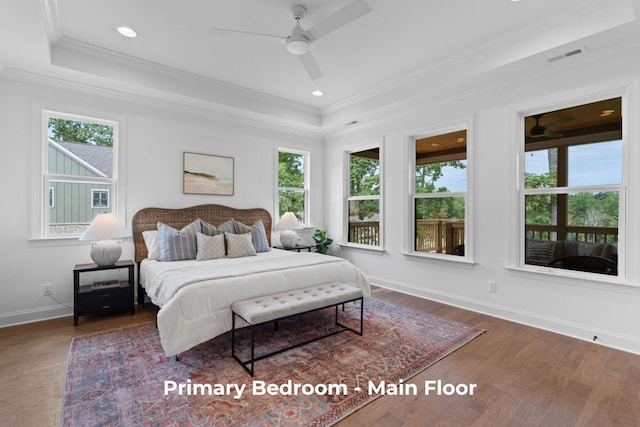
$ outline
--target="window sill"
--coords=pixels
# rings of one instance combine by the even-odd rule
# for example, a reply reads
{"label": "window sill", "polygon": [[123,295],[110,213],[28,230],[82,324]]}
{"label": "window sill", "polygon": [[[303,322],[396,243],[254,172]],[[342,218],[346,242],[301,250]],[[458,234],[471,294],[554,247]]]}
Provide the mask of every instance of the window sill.
{"label": "window sill", "polygon": [[[28,240],[31,245],[35,247],[46,247],[69,246],[77,246],[90,245],[94,243],[94,241],[79,240],[80,235],[73,236],[67,236],[45,237],[39,237],[29,238]],[[126,238],[124,239],[117,239],[115,241],[122,242],[130,238]]]}
{"label": "window sill", "polygon": [[475,265],[475,261],[469,259],[465,257],[453,255],[445,254],[414,252],[404,251],[400,253],[407,258],[414,261],[432,261],[445,264],[454,264],[463,265],[471,267]]}
{"label": "window sill", "polygon": [[640,285],[630,282],[625,278],[603,274],[583,272],[540,266],[531,266],[527,267],[521,266],[508,265],[504,268],[523,277],[539,279],[545,277],[549,280],[553,279],[565,284],[575,284],[587,287],[600,288],[610,290],[612,285],[620,288],[629,290],[633,288],[635,293]]}
{"label": "window sill", "polygon": [[358,249],[375,252],[385,252],[384,248],[377,246],[366,245],[350,243],[338,243],[338,244],[341,248],[352,249]]}

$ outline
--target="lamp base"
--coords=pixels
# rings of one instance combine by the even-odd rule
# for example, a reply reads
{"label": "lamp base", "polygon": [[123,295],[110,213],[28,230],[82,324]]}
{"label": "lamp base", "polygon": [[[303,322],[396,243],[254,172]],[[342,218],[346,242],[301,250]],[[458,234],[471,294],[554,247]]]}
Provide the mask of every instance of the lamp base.
{"label": "lamp base", "polygon": [[110,266],[115,264],[121,256],[122,248],[119,243],[113,240],[103,240],[92,244],[90,255],[91,259],[99,266]]}
{"label": "lamp base", "polygon": [[299,238],[296,232],[292,230],[284,230],[280,232],[280,241],[283,247],[288,249],[296,247],[299,240]]}

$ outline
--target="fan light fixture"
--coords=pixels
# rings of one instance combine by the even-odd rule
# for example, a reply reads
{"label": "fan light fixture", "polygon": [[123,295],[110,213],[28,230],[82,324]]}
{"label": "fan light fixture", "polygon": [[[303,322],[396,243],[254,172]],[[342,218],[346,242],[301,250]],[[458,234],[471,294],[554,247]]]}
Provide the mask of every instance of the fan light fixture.
{"label": "fan light fixture", "polygon": [[310,44],[308,39],[303,35],[303,31],[299,24],[300,17],[296,17],[297,22],[296,26],[293,30],[291,35],[287,38],[286,43],[286,47],[287,51],[293,54],[298,55],[302,55],[308,53],[310,50]]}

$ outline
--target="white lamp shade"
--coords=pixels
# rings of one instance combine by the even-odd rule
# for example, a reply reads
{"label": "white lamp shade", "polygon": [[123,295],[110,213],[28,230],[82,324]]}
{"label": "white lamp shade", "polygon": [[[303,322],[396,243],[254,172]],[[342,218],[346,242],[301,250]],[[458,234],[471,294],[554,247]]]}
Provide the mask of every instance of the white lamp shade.
{"label": "white lamp shade", "polygon": [[302,224],[298,220],[293,212],[286,212],[280,219],[277,223],[275,227],[276,230],[298,230],[303,228]]}
{"label": "white lamp shade", "polygon": [[101,213],[96,216],[89,226],[81,236],[79,240],[91,240],[96,241],[110,239],[116,239],[128,237],[130,233],[120,223],[114,215],[110,213]]}

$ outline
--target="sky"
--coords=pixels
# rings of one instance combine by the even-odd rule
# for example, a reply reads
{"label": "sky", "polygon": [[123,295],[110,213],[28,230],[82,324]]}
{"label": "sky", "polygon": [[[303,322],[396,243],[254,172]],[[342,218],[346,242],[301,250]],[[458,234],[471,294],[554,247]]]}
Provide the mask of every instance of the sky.
{"label": "sky", "polygon": [[[569,186],[598,185],[618,184],[622,183],[622,140],[582,145],[569,147]],[[541,151],[525,153],[525,171],[537,174],[549,172],[546,149]]]}
{"label": "sky", "polygon": [[[623,160],[622,140],[574,146],[569,148],[569,186],[595,185],[614,185],[622,183],[622,168]],[[445,187],[450,191],[466,192],[466,169],[444,168],[444,176],[436,183],[436,187]],[[546,150],[525,153],[525,170],[532,173],[541,174],[549,171],[547,154]]]}

